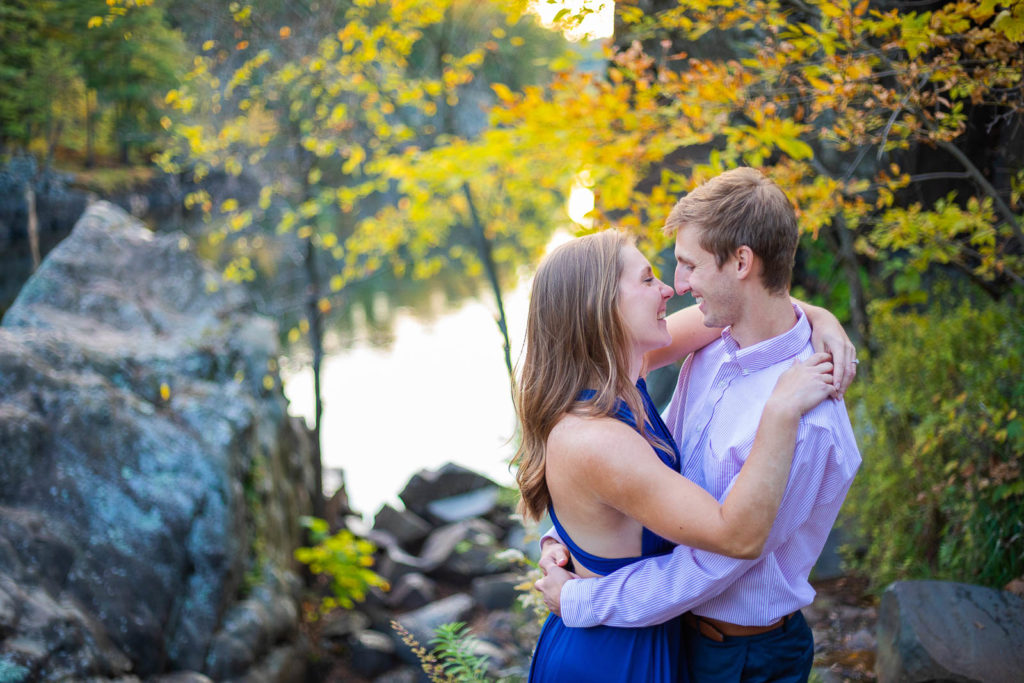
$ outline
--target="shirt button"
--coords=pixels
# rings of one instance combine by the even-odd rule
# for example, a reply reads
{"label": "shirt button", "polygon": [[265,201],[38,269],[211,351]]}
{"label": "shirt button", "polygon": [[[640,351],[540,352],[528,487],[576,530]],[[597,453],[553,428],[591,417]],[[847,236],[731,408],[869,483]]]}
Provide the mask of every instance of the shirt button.
{"label": "shirt button", "polygon": [[727,382],[723,380],[724,381],[719,382],[718,387],[723,389],[727,386]]}

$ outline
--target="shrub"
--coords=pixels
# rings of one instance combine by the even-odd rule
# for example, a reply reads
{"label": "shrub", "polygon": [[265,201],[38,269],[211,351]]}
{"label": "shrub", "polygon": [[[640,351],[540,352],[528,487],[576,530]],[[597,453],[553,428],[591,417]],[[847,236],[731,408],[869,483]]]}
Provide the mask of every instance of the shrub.
{"label": "shrub", "polygon": [[345,528],[333,535],[329,535],[329,526],[325,520],[312,517],[302,517],[301,522],[308,530],[314,546],[295,549],[294,556],[298,561],[309,566],[311,572],[329,577],[332,596],[324,597],[320,610],[326,612],[339,606],[348,609],[354,608],[354,602],[364,601],[367,590],[373,585],[388,590],[388,582],[370,569],[374,560],[375,547],[373,543],[355,536]]}
{"label": "shrub", "polygon": [[879,588],[902,578],[936,578],[1000,587],[1024,573],[1024,484],[1020,459],[1024,449],[1024,380],[1024,321],[1012,303],[985,301],[975,306],[961,297],[955,307],[934,303],[923,313],[898,313],[893,306],[876,305],[872,311],[873,337],[880,351],[860,367],[868,371],[850,389],[848,399],[864,461],[843,510],[862,534],[866,552],[848,559]]}
{"label": "shrub", "polygon": [[396,620],[392,620],[391,626],[420,661],[422,669],[432,683],[476,683],[487,680],[489,656],[473,653],[478,642],[464,622],[453,622],[442,624],[435,630],[435,637],[429,642],[436,647],[429,652],[421,645],[411,633]]}

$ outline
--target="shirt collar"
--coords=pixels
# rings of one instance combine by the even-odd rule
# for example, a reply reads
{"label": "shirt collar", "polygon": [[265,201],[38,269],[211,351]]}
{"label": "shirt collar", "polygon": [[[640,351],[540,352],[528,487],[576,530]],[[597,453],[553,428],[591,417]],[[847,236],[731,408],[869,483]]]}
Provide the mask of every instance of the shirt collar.
{"label": "shirt collar", "polygon": [[742,349],[730,333],[731,327],[725,328],[721,334],[730,360],[738,363],[744,371],[751,372],[763,369],[784,360],[794,358],[804,349],[811,335],[811,329],[806,317],[798,306],[792,305],[797,318],[792,328],[782,334]]}

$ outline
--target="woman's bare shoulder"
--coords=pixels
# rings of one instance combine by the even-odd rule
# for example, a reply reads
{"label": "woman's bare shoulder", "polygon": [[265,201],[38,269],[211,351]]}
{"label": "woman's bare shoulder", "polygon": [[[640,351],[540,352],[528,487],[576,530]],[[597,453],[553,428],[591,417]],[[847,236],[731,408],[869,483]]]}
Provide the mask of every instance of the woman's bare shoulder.
{"label": "woman's bare shoulder", "polygon": [[558,421],[548,437],[548,457],[576,463],[599,462],[609,459],[614,459],[625,450],[639,449],[650,449],[646,441],[632,428],[614,417],[595,417],[567,414]]}

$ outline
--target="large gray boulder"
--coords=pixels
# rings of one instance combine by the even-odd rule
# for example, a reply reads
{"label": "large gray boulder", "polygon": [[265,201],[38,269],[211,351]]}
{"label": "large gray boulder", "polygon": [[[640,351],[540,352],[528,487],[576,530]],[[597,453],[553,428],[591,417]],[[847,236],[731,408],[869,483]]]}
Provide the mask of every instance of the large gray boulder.
{"label": "large gray boulder", "polygon": [[996,683],[1020,683],[1024,674],[1024,599],[1010,593],[974,585],[936,581],[907,581],[894,583],[886,589],[881,601],[877,629],[877,650],[876,671],[880,683],[971,682]]}
{"label": "large gray boulder", "polygon": [[482,475],[454,463],[447,463],[437,470],[421,470],[410,479],[399,495],[405,507],[421,517],[431,520],[429,505],[435,501],[472,492],[482,488],[496,486],[493,481]]}
{"label": "large gray boulder", "polygon": [[[302,540],[298,517],[311,511],[311,448],[305,428],[291,418],[276,374],[277,336],[273,322],[253,314],[244,294],[198,262],[182,235],[155,235],[111,204],[92,204],[67,239],[52,251],[5,314],[0,331],[0,661],[26,670],[30,680],[92,680],[178,671],[240,670],[273,654],[297,632],[296,582],[291,552]],[[225,668],[226,642],[238,642],[240,654]]]}

